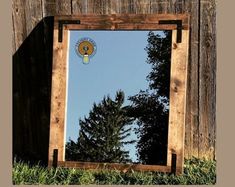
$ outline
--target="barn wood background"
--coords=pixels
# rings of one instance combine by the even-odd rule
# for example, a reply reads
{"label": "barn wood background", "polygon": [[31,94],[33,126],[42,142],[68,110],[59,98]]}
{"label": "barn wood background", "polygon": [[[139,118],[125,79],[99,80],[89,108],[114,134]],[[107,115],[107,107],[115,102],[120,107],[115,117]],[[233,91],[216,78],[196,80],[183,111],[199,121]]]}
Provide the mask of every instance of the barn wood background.
{"label": "barn wood background", "polygon": [[191,15],[189,55],[188,90],[187,94],[188,98],[187,103],[185,144],[185,157],[189,158],[193,156],[201,158],[206,157],[212,159],[216,158],[215,146],[216,136],[216,123],[215,119],[216,107],[216,39],[216,13],[215,0],[118,0],[33,0],[12,0],[12,16],[13,32],[12,49],[13,59],[13,153],[21,157],[47,162],[49,138],[50,110],[51,82],[53,38],[53,15],[103,14],[124,14],[129,13],[134,14],[147,13],[145,14],[158,13],[188,13]]}

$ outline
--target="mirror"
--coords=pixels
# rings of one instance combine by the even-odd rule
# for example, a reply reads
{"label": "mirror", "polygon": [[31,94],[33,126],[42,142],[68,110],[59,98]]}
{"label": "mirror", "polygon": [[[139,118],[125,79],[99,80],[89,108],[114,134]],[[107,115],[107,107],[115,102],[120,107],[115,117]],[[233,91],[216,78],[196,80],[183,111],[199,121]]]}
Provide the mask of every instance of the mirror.
{"label": "mirror", "polygon": [[119,163],[133,163],[166,165],[167,153],[167,143],[169,104],[170,69],[171,55],[171,31],[85,31],[82,30],[78,31],[70,31],[67,80],[66,113],[65,119],[66,133],[66,148],[65,157],[66,161],[79,161]]}

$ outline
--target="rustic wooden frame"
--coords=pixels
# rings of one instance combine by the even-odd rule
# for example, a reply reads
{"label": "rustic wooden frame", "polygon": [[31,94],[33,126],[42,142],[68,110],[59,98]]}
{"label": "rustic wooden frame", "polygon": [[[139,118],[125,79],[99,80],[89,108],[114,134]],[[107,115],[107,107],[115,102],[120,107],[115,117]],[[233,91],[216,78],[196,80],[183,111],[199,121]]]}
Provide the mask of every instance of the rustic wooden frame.
{"label": "rustic wooden frame", "polygon": [[[107,168],[118,169],[124,171],[131,169],[135,170],[148,171],[171,172],[178,174],[183,173],[184,155],[185,118],[186,112],[187,68],[188,60],[189,30],[189,15],[185,14],[127,14],[123,15],[90,15],[68,16],[54,16],[54,23],[53,59],[52,78],[51,105],[50,128],[48,163],[49,167],[53,166],[70,167],[89,169],[96,169]],[[81,162],[65,161],[65,133],[66,89],[69,37],[69,30],[172,30],[171,72],[170,87],[170,105],[169,114],[168,135],[167,166],[153,165],[130,164],[108,163],[101,163]]]}

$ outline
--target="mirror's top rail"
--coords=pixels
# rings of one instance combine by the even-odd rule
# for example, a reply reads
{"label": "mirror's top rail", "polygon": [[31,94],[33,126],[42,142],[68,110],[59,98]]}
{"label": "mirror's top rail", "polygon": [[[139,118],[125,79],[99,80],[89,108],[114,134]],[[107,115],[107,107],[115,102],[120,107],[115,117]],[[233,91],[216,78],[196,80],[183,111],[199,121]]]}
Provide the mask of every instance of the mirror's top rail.
{"label": "mirror's top rail", "polygon": [[[189,14],[122,14],[100,15],[96,15],[92,14],[90,15],[74,15],[56,16],[54,17],[55,25],[56,30],[59,26],[59,22],[64,20],[68,21],[65,25],[64,29],[74,30],[78,30],[82,29],[87,30],[91,29],[92,30],[116,30],[114,29],[121,30],[134,30],[132,29],[139,30],[172,30],[179,29],[180,25],[180,29],[187,30],[189,29]],[[77,24],[69,24],[69,21],[74,21],[78,21]]]}

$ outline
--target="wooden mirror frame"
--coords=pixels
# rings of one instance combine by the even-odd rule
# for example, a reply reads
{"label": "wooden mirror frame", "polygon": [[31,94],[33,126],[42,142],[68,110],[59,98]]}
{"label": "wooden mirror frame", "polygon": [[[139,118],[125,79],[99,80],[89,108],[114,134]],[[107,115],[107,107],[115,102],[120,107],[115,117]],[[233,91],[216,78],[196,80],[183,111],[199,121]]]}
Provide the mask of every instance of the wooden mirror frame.
{"label": "wooden mirror frame", "polygon": [[[142,171],[149,171],[170,172],[180,174],[183,172],[184,156],[185,121],[186,107],[187,75],[188,54],[189,36],[189,15],[185,14],[121,14],[119,15],[86,15],[70,16],[54,16],[53,52],[52,84],[51,99],[50,129],[48,163],[48,167],[68,167],[88,169],[116,169],[126,171],[130,169]],[[167,157],[167,166],[157,165],[127,164],[115,163],[104,163],[65,161],[65,140],[66,128],[65,124],[66,112],[66,90],[69,49],[69,30],[111,30],[109,31],[124,30],[132,31],[137,30],[172,30],[171,68],[170,79],[170,92],[168,134]]]}

